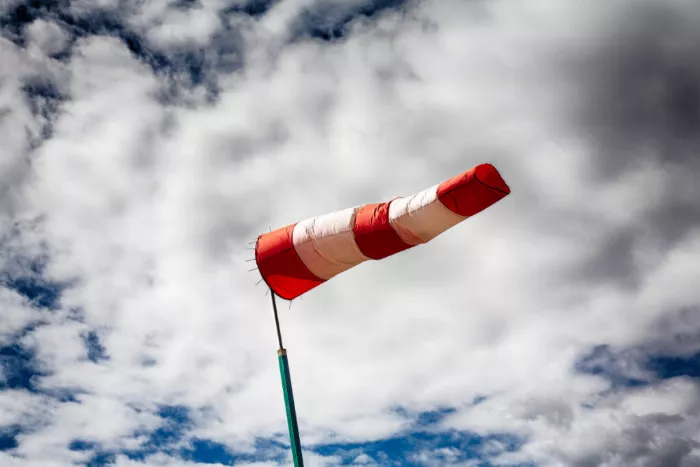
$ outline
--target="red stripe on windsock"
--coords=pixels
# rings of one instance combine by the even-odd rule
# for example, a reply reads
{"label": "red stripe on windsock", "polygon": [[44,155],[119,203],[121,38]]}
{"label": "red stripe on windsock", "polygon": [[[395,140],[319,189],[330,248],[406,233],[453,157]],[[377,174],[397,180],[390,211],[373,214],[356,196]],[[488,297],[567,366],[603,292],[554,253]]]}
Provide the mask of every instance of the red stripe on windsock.
{"label": "red stripe on windsock", "polygon": [[353,230],[355,240],[360,250],[365,256],[376,260],[384,258],[409,248],[412,246],[403,242],[389,222],[389,203],[382,203],[378,204],[371,204],[365,205],[359,208],[356,214]]}
{"label": "red stripe on windsock", "polygon": [[490,164],[482,164],[467,171],[440,184],[437,191],[438,198],[445,207],[460,215],[468,217],[478,213],[499,201],[510,193],[510,189],[494,166]]}
{"label": "red stripe on windsock", "polygon": [[260,236],[256,242],[255,253],[256,262],[263,279],[273,292],[282,298],[290,300],[326,282],[312,274],[301,260],[294,247],[293,240],[293,231],[296,223],[288,226]]}

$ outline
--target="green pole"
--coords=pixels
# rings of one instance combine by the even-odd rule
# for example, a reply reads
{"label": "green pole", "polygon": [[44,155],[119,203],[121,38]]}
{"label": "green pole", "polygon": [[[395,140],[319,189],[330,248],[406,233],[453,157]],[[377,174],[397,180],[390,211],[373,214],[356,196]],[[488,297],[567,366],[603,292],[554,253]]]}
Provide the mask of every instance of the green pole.
{"label": "green pole", "polygon": [[296,412],[293,395],[291,380],[287,355],[285,349],[279,349],[278,354],[279,364],[283,387],[287,418],[294,464],[295,467],[304,467],[299,433],[296,416]]}
{"label": "green pole", "polygon": [[299,432],[296,415],[296,410],[294,402],[291,378],[290,373],[286,349],[283,348],[275,297],[275,293],[271,289],[272,302],[278,338],[279,348],[277,352],[283,389],[290,440],[294,465],[296,467],[304,467]]}

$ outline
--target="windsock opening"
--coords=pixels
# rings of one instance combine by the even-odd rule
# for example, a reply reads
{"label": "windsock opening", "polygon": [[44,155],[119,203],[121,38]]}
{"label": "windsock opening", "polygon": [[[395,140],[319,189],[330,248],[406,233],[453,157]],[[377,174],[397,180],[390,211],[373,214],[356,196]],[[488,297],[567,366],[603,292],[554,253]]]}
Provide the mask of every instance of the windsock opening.
{"label": "windsock opening", "polygon": [[445,207],[462,216],[471,217],[499,201],[510,193],[509,188],[495,167],[490,164],[482,164],[440,184],[437,191],[438,197]]}
{"label": "windsock opening", "polygon": [[510,194],[510,189],[497,170],[492,164],[482,164],[475,167],[475,176],[477,180],[495,190],[502,191],[505,195]]}

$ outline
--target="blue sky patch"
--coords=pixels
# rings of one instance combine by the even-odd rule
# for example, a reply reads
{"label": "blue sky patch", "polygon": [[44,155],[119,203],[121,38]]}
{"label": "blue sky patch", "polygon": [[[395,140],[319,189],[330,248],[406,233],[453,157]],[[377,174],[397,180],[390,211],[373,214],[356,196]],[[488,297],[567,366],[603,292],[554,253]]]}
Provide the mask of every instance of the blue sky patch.
{"label": "blue sky patch", "polygon": [[605,344],[593,348],[576,362],[575,367],[578,372],[600,376],[610,381],[613,388],[624,387],[639,387],[649,385],[655,381],[683,376],[693,378],[700,378],[700,352],[685,356],[672,356],[659,353],[652,353],[642,348],[635,348],[615,350]]}
{"label": "blue sky patch", "polygon": [[613,387],[634,387],[647,385],[650,382],[646,379],[635,376],[636,371],[633,370],[639,369],[637,356],[628,351],[616,351],[609,346],[605,345],[600,345],[592,348],[575,363],[575,369],[579,372],[599,376],[609,380]]}
{"label": "blue sky patch", "polygon": [[3,285],[8,288],[13,290],[27,299],[33,305],[37,307],[51,309],[57,309],[60,299],[61,287],[57,284],[48,282],[36,277],[21,276],[19,277],[9,278],[5,280]]}
{"label": "blue sky patch", "polygon": [[653,356],[648,359],[647,368],[653,372],[658,377],[662,379],[666,379],[683,376],[694,378],[700,378],[700,352],[687,356]]}
{"label": "blue sky patch", "polygon": [[235,13],[242,13],[252,17],[261,17],[271,9],[280,0],[252,0],[241,4],[235,4],[228,7],[223,10],[224,15]]}
{"label": "blue sky patch", "polygon": [[21,432],[20,428],[16,426],[11,426],[7,427],[0,427],[0,451],[5,451],[13,449],[18,446],[17,437]]}
{"label": "blue sky patch", "polygon": [[94,363],[98,363],[105,360],[109,358],[104,347],[101,342],[98,333],[93,330],[87,332],[83,334],[83,341],[86,348],[87,352],[88,359]]}
{"label": "blue sky patch", "polygon": [[23,346],[17,342],[0,347],[0,367],[2,368],[0,382],[0,390],[28,390],[32,392],[36,392],[36,380],[43,375],[40,369],[34,351]]}
{"label": "blue sky patch", "polygon": [[326,41],[332,41],[342,39],[347,35],[350,23],[361,18],[372,19],[387,11],[401,8],[407,0],[367,0],[363,3],[355,2],[348,4],[333,2],[318,2],[306,9],[297,20],[294,36],[298,38],[309,37]]}
{"label": "blue sky patch", "polygon": [[[494,441],[502,445],[505,451],[511,452],[519,450],[522,445],[523,441],[511,435],[497,435],[482,437],[472,433],[452,430],[439,432],[415,432],[369,443],[346,443],[330,444],[313,448],[316,453],[326,456],[341,456],[344,460],[343,465],[348,465],[358,456],[362,454],[367,455],[382,465],[393,466],[418,466],[422,465],[416,457],[423,453],[432,453],[449,452],[449,462],[460,462],[483,458],[483,448],[487,442]],[[487,461],[483,461],[477,465],[485,467],[491,465]]]}

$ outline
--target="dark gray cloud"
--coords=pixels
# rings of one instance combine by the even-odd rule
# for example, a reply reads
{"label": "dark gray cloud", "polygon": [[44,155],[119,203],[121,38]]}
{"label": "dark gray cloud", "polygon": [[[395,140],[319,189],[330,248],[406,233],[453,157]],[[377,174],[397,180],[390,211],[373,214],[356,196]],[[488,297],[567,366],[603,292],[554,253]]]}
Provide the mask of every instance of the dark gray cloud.
{"label": "dark gray cloud", "polygon": [[595,257],[594,257],[579,270],[576,279],[585,278],[601,284],[611,281],[615,281],[623,287],[637,287],[642,276],[638,270],[634,258],[634,250],[636,246],[638,232],[631,229],[623,231],[612,232],[603,242]]}
{"label": "dark gray cloud", "polygon": [[578,467],[589,467],[604,466],[617,467],[628,466],[651,467],[687,467],[700,465],[700,457],[692,453],[700,444],[690,439],[673,435],[673,428],[682,422],[684,417],[674,415],[652,414],[652,415],[636,417],[634,423],[617,436],[607,441],[605,450],[576,455],[569,455],[561,456],[567,465]]}
{"label": "dark gray cloud", "polygon": [[698,168],[697,154],[700,147],[700,64],[700,55],[696,52],[700,41],[700,16],[692,2],[646,2],[629,2],[617,12],[617,18],[600,31],[597,45],[579,60],[575,68],[580,102],[579,122],[594,140],[598,150],[598,168],[600,173],[612,178],[648,158],[664,164]]}
{"label": "dark gray cloud", "polygon": [[[651,354],[662,354],[666,356],[682,357],[692,355],[700,350],[700,304],[699,306],[682,308],[674,311],[670,310],[653,323],[653,327],[650,331],[645,346]],[[700,361],[695,368],[700,375]]]}
{"label": "dark gray cloud", "polygon": [[656,172],[655,187],[639,191],[638,198],[646,203],[646,207],[632,223],[610,233],[595,254],[585,263],[574,267],[574,278],[599,283],[613,281],[624,288],[637,287],[644,272],[637,259],[640,252],[656,252],[659,259],[700,227],[700,185],[696,182],[700,169],[700,79],[700,12],[696,2],[619,1],[610,9],[611,19],[599,25],[591,42],[566,57],[565,76],[572,87],[574,107],[572,116],[576,131],[590,143],[595,183],[609,184],[622,183],[622,177],[635,170],[653,168]]}

